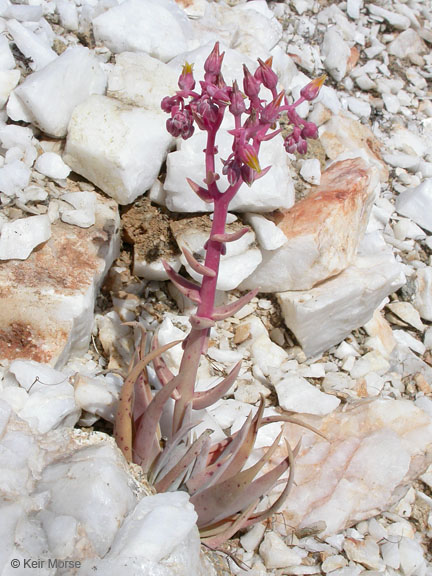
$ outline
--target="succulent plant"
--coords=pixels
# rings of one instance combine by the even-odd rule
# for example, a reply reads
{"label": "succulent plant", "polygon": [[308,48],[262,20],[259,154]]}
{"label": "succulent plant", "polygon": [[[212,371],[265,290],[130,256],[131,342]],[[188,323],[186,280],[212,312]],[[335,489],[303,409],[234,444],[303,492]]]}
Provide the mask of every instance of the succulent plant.
{"label": "succulent plant", "polygon": [[[254,446],[258,431],[262,426],[275,421],[287,421],[303,425],[290,414],[264,417],[264,400],[260,404],[254,416],[252,412],[239,430],[220,442],[212,443],[209,430],[195,438],[192,411],[208,408],[228,392],[239,374],[240,363],[217,385],[205,392],[197,392],[195,387],[200,359],[207,349],[210,331],[217,321],[228,318],[237,312],[258,293],[254,290],[226,306],[214,307],[220,259],[225,252],[226,243],[238,240],[248,229],[229,234],[225,229],[229,204],[243,183],[250,185],[268,171],[270,167],[262,169],[259,162],[260,143],[281,133],[275,124],[284,111],[294,128],[284,141],[287,152],[306,152],[308,138],[317,138],[317,127],[297,114],[296,107],[304,101],[315,99],[325,77],[318,78],[304,87],[298,100],[290,105],[284,91],[277,93],[277,76],[271,66],[273,62],[260,60],[254,75],[244,66],[243,93],[235,81],[231,87],[225,83],[221,71],[223,58],[217,42],[204,64],[205,76],[197,92],[191,64],[185,63],[178,82],[179,88],[175,95],[164,98],[161,104],[163,110],[168,113],[167,130],[174,136],[186,139],[192,136],[196,126],[207,133],[205,153],[206,178],[202,185],[188,180],[193,191],[204,201],[213,204],[214,214],[210,236],[205,245],[206,254],[205,263],[199,263],[187,249],[183,249],[184,257],[193,270],[203,278],[200,285],[183,277],[164,262],[167,274],[178,290],[197,305],[197,310],[190,318],[191,330],[183,342],[183,355],[178,374],[172,374],[161,355],[180,341],[160,347],[155,333],[148,354],[144,332],[122,390],[115,425],[115,437],[126,458],[141,465],[158,492],[179,489],[187,490],[196,509],[201,537],[208,546],[215,548],[242,529],[267,518],[277,510],[286,498],[293,481],[294,459],[299,447],[292,450],[287,442],[287,457],[272,468],[271,461],[282,437],[282,432],[257,462],[245,468]],[[227,110],[234,116],[235,128],[229,132],[233,137],[232,152],[222,164],[230,186],[223,192],[218,187],[219,175],[215,172],[216,136]],[[258,505],[289,469],[282,493],[270,507],[257,512]],[[174,402],[171,430],[164,430],[165,440],[161,439],[160,417],[171,398]],[[161,387],[153,396],[145,366],[152,363]],[[271,91],[273,99],[268,103],[259,97],[262,85]]]}

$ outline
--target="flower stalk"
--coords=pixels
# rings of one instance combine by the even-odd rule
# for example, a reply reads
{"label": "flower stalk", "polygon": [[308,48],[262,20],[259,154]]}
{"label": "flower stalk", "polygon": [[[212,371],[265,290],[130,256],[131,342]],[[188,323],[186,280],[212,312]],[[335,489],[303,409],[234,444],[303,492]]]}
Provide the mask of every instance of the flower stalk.
{"label": "flower stalk", "polygon": [[[222,397],[233,384],[240,370],[240,363],[216,386],[205,392],[195,392],[195,385],[201,356],[206,353],[211,329],[217,321],[227,318],[239,310],[258,293],[253,291],[227,306],[214,307],[221,256],[226,253],[226,243],[238,240],[248,229],[231,234],[226,232],[226,221],[230,203],[244,183],[250,186],[271,168],[260,166],[259,157],[261,143],[281,134],[276,124],[282,113],[286,113],[294,128],[283,144],[288,152],[304,152],[307,148],[307,138],[317,138],[317,126],[299,117],[296,109],[302,102],[316,98],[325,77],[314,80],[303,89],[298,100],[290,105],[284,91],[277,93],[277,76],[272,67],[272,60],[258,60],[259,65],[253,75],[244,65],[243,94],[235,81],[231,87],[225,83],[221,71],[224,56],[217,42],[204,65],[204,78],[197,91],[192,65],[186,62],[180,75],[176,95],[163,98],[161,108],[170,115],[165,126],[174,137],[191,138],[196,127],[206,132],[205,164],[206,176],[202,185],[188,180],[192,190],[204,201],[213,204],[213,219],[210,235],[205,245],[206,254],[204,263],[199,263],[187,249],[183,250],[186,261],[202,278],[200,285],[184,278],[164,262],[168,276],[181,292],[197,304],[197,310],[190,318],[191,330],[183,342],[183,355],[178,373],[172,374],[160,355],[175,343],[160,348],[155,334],[150,351],[146,356],[144,343],[138,350],[121,395],[115,429],[116,440],[127,458],[141,464],[159,491],[180,488],[188,490],[198,514],[198,525],[205,543],[214,547],[233,535],[236,531],[268,517],[283,502],[293,481],[293,461],[296,451],[287,446],[288,457],[269,471],[262,473],[279,444],[280,436],[256,464],[244,470],[260,427],[275,420],[263,417],[264,404],[262,400],[255,415],[248,418],[241,429],[223,442],[212,444],[208,434],[192,439],[192,410],[204,410]],[[227,177],[228,187],[222,191],[218,183],[220,176],[214,171],[217,151],[216,138],[226,111],[233,115],[235,128],[229,132],[233,136],[232,151],[223,162],[223,174]],[[264,493],[268,492],[288,468],[290,473],[282,494],[272,506],[258,514],[253,512]],[[159,420],[169,398],[175,400],[171,430],[164,431],[168,443],[162,448],[160,440]],[[145,367],[151,361],[163,388],[152,397]],[[271,91],[272,100],[268,103],[259,96],[262,86]],[[300,422],[287,415],[280,415],[278,421]]]}

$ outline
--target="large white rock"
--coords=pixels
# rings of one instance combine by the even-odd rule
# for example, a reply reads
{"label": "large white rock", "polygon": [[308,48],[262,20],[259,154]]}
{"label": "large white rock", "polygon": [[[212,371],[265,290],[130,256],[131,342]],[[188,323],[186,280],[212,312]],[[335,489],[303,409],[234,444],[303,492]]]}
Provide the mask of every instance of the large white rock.
{"label": "large white rock", "polygon": [[[115,202],[97,195],[95,226],[85,229],[58,222],[51,226],[51,238],[42,247],[32,252],[26,260],[9,260],[0,264],[0,359],[5,360],[24,359],[33,360],[57,366],[63,365],[71,353],[80,354],[87,352],[93,321],[93,311],[97,291],[105,275],[119,251],[119,223],[118,208]],[[34,215],[30,220],[40,218]]]}
{"label": "large white rock", "polygon": [[407,216],[420,226],[432,233],[432,178],[428,178],[422,182],[419,186],[404,191],[397,197],[395,207],[397,212],[403,216]]}
{"label": "large white rock", "polygon": [[121,204],[129,204],[151,187],[157,176],[172,139],[165,128],[165,118],[163,113],[131,107],[109,97],[94,95],[74,109],[69,127],[64,160],[74,171],[84,176]]}
{"label": "large white rock", "polygon": [[93,29],[96,40],[100,41],[114,53],[118,53],[126,51],[145,52],[163,61],[167,61],[178,54],[187,50],[192,34],[192,28],[186,15],[173,0],[160,0],[156,2],[149,0],[126,0],[125,2],[110,9],[93,19]]}
{"label": "large white rock", "polygon": [[262,291],[268,292],[309,289],[318,283],[341,272],[354,261],[358,245],[366,229],[378,182],[376,169],[369,167],[362,159],[358,158],[335,163],[323,174],[320,186],[289,210],[278,213],[271,218],[286,237],[286,241],[280,248],[271,250],[262,250],[263,260],[255,272],[242,283],[241,289],[258,288]]}
{"label": "large white rock", "polygon": [[161,102],[164,97],[173,95],[178,89],[178,73],[172,67],[145,53],[123,52],[116,55],[115,64],[109,73],[107,95],[134,106],[161,111]]}
{"label": "large white rock", "polygon": [[[431,456],[432,418],[408,400],[388,400],[378,399],[371,402],[352,406],[345,410],[336,410],[324,418],[302,415],[302,420],[316,427],[326,436],[327,440],[297,426],[287,425],[284,434],[293,447],[302,438],[300,451],[296,459],[295,483],[282,509],[288,529],[310,527],[319,522],[325,522],[326,528],[320,535],[324,536],[339,532],[345,528],[362,520],[376,515],[400,500],[410,483],[426,469]],[[277,463],[281,460],[281,453],[274,458]],[[282,443],[280,450],[285,453]]]}
{"label": "large white rock", "polygon": [[[290,208],[294,202],[294,189],[289,170],[289,161],[280,136],[262,143],[259,158],[262,167],[272,166],[270,170],[264,177],[257,180],[250,187],[243,183],[230,205],[230,210],[241,212],[268,212],[281,208]],[[212,205],[205,203],[193,192],[186,179],[189,178],[200,185],[205,177],[205,164],[203,150],[206,144],[206,133],[199,131],[186,141],[181,140],[179,149],[167,155],[167,173],[164,185],[166,206],[172,211],[179,212],[209,212],[213,209]],[[227,178],[222,175],[222,167],[221,158],[227,159],[232,150],[232,137],[226,130],[220,129],[215,140],[218,150],[215,166],[216,172],[221,175],[218,185],[222,191],[226,190],[228,183]]]}
{"label": "large white rock", "polygon": [[14,221],[4,223],[1,230],[0,239],[0,260],[9,260],[14,259],[25,260],[37,246],[49,239],[51,235],[51,225],[48,215],[37,215],[18,219]]}
{"label": "large white rock", "polygon": [[[175,493],[146,496],[151,492],[149,486],[138,482],[131,472],[112,438],[100,433],[87,433],[63,427],[43,434],[34,434],[25,421],[17,417],[7,403],[0,399],[0,487],[3,497],[0,505],[2,548],[0,556],[0,571],[9,571],[12,559],[18,559],[22,566],[25,558],[37,558],[41,562],[36,572],[42,576],[52,576],[54,568],[48,568],[48,558],[70,559],[81,564],[79,574],[90,576],[96,571],[106,574],[118,574],[122,576],[141,576],[145,574],[159,576],[213,575],[214,571],[201,555],[198,531],[195,524],[196,515],[186,493]],[[48,379],[54,375],[42,366],[38,370]],[[22,373],[22,368],[15,363],[16,371]],[[76,572],[69,564],[68,573]]]}
{"label": "large white rock", "polygon": [[293,291],[277,293],[285,323],[295,334],[306,355],[311,356],[327,350],[333,345],[342,341],[352,330],[361,326],[371,319],[374,311],[380,304],[384,298],[398,289],[405,283],[402,265],[396,262],[392,252],[378,232],[366,235],[360,246],[358,256],[352,265],[339,275],[322,283],[308,291]]}
{"label": "large white rock", "polygon": [[[256,269],[261,260],[261,253],[255,245],[255,234],[251,230],[234,242],[226,242],[226,254],[221,257],[217,285],[218,290],[228,291],[235,288]],[[207,216],[177,221],[172,227],[174,236],[180,248],[186,247],[199,261],[203,263],[205,255],[204,245],[210,236],[210,223]],[[201,280],[202,276],[196,273],[182,254],[181,260],[191,277],[197,280]],[[228,226],[226,231],[231,234],[243,227],[236,223],[234,226]]]}
{"label": "large white rock", "polygon": [[88,49],[82,46],[76,46],[66,50],[63,54],[42,69],[28,76],[25,81],[16,88],[14,93],[23,109],[24,115],[18,110],[13,111],[8,108],[9,116],[16,121],[22,120],[31,122],[47,134],[56,137],[64,137],[67,132],[67,128],[73,109],[91,94],[101,94],[105,91],[106,77],[97,60]]}

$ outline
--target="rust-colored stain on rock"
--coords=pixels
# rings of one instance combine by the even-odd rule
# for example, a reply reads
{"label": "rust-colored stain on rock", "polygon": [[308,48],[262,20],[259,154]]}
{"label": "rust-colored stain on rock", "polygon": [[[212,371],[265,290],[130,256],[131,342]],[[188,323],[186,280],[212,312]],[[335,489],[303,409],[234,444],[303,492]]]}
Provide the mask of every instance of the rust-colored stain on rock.
{"label": "rust-colored stain on rock", "polygon": [[22,287],[35,288],[39,291],[50,289],[56,292],[72,291],[84,288],[92,283],[93,276],[101,265],[101,260],[97,257],[98,246],[107,239],[107,234],[97,230],[90,236],[88,230],[77,228],[72,231],[70,225],[67,229],[61,225],[53,229],[52,238],[40,249],[34,251],[26,261],[9,261],[0,265],[0,284],[4,280],[18,289]]}
{"label": "rust-colored stain on rock", "polygon": [[364,201],[368,193],[367,188],[370,176],[363,160],[357,158],[349,161],[337,162],[323,173],[320,186],[312,193],[288,210],[278,212],[273,215],[273,220],[289,239],[304,234],[312,234],[320,229],[323,225],[336,211],[350,214],[357,203]]}
{"label": "rust-colored stain on rock", "polygon": [[33,326],[19,322],[14,322],[0,330],[0,357],[5,358],[11,361],[16,359],[23,358],[43,363],[47,363],[51,359],[51,355],[44,351],[40,344],[43,340],[43,335],[37,332]]}

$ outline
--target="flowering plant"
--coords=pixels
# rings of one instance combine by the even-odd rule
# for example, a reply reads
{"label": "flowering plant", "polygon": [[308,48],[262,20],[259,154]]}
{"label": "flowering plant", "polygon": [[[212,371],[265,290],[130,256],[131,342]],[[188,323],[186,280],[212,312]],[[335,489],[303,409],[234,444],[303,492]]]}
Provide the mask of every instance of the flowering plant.
{"label": "flowering plant", "polygon": [[[232,303],[221,307],[214,306],[220,259],[225,252],[225,245],[240,238],[248,229],[229,234],[225,230],[229,204],[244,182],[249,185],[266,174],[270,167],[261,168],[259,161],[260,144],[282,133],[275,126],[282,113],[286,114],[293,128],[284,141],[287,152],[306,152],[307,138],[317,138],[317,127],[299,116],[296,109],[301,103],[317,96],[325,76],[312,81],[302,89],[298,100],[290,104],[284,91],[277,92],[277,76],[272,67],[272,60],[258,60],[259,65],[253,75],[244,65],[243,93],[235,81],[230,87],[225,83],[221,71],[223,58],[217,42],[204,64],[204,79],[197,90],[191,64],[185,63],[178,82],[179,89],[174,96],[165,97],[160,105],[169,115],[166,128],[174,137],[191,138],[196,126],[207,133],[205,156],[206,177],[202,185],[188,180],[193,191],[204,201],[213,204],[214,214],[210,236],[205,245],[206,254],[205,263],[199,263],[186,248],[182,251],[190,267],[203,278],[200,286],[180,275],[164,262],[167,275],[180,291],[197,305],[196,312],[190,317],[191,331],[182,343],[184,352],[178,374],[174,375],[164,362],[162,354],[179,341],[158,347],[157,333],[153,338],[150,352],[145,355],[145,334],[121,393],[115,428],[115,437],[126,458],[141,465],[158,492],[182,488],[188,490],[198,515],[198,526],[203,540],[211,547],[216,547],[240,529],[267,518],[278,509],[286,497],[293,480],[293,460],[296,452],[287,445],[288,457],[265,473],[258,475],[274,454],[282,435],[282,431],[267,452],[251,467],[243,469],[253,448],[259,427],[269,423],[283,420],[301,424],[289,414],[269,417],[263,417],[264,405],[262,400],[255,416],[250,415],[239,431],[222,441],[212,445],[209,430],[196,439],[192,438],[192,411],[205,409],[213,404],[230,389],[240,371],[240,363],[216,386],[206,392],[196,392],[195,385],[201,355],[206,353],[211,329],[217,321],[225,319],[238,311],[258,293],[254,290]],[[223,174],[227,176],[229,186],[223,193],[218,186],[219,175],[215,172],[216,136],[227,110],[233,115],[234,121],[232,152],[223,162]],[[257,505],[289,468],[290,472],[282,493],[268,509],[256,512]],[[164,408],[170,397],[174,400],[171,430],[164,430],[168,442],[162,447],[159,423]],[[162,388],[152,396],[145,369],[151,361]],[[272,92],[272,100],[267,102],[259,96],[263,86]]]}

